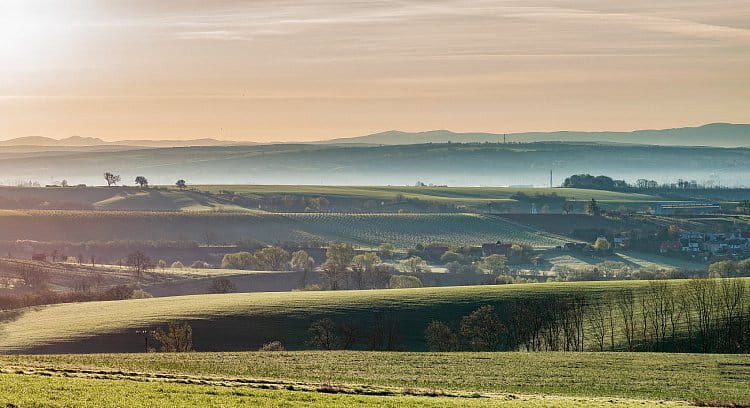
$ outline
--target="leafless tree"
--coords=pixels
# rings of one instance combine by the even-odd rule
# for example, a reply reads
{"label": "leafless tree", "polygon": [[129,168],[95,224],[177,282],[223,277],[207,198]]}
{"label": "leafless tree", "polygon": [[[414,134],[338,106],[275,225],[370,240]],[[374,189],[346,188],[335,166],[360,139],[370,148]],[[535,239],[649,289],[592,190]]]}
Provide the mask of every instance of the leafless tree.
{"label": "leafless tree", "polygon": [[623,333],[626,339],[628,351],[633,351],[635,328],[635,298],[632,290],[628,288],[629,289],[623,289],[618,293],[617,300],[617,306],[621,316],[623,325],[622,324]]}
{"label": "leafless tree", "polygon": [[131,268],[136,275],[139,280],[141,280],[145,272],[154,267],[152,260],[146,255],[142,251],[136,250],[128,255],[126,261],[126,265]]}

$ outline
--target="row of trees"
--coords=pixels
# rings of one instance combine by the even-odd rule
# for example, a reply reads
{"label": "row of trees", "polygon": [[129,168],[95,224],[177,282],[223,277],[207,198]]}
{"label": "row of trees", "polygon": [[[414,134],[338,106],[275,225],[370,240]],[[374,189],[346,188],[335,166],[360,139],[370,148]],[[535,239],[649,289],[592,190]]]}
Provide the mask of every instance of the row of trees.
{"label": "row of trees", "polygon": [[[267,247],[254,252],[244,252],[225,254],[220,267],[230,269],[285,271],[290,269],[302,273],[301,286],[306,287],[311,272],[316,270],[325,289],[333,290],[344,289],[370,289],[395,287],[400,288],[421,286],[421,281],[412,279],[392,278],[401,272],[414,275],[429,271],[427,263],[419,257],[410,257],[401,261],[398,269],[392,265],[384,263],[376,251],[357,254],[352,244],[340,243],[333,243],[326,249],[326,260],[316,268],[316,262],[306,251],[300,250],[290,254],[281,247]],[[392,248],[385,246],[378,252],[390,257]]]}
{"label": "row of trees", "polygon": [[634,188],[639,189],[681,190],[692,190],[710,188],[717,188],[713,185],[703,185],[694,180],[687,180],[679,179],[673,183],[658,183],[657,181],[645,179],[639,179],[632,185],[622,180],[613,179],[610,177],[602,175],[597,176],[593,176],[589,174],[573,175],[565,179],[563,183],[563,187],[574,188],[597,189],[601,190],[620,191]]}
{"label": "row of trees", "polygon": [[[114,186],[121,182],[121,176],[110,172],[105,172],[103,176],[109,187]],[[142,188],[147,187],[149,183],[146,177],[140,175],[135,177],[134,182]],[[175,186],[181,189],[185,189],[187,186],[186,181],[182,179],[175,181]]]}
{"label": "row of trees", "polygon": [[750,352],[750,303],[745,282],[735,279],[693,279],[683,285],[676,285],[665,282],[650,282],[643,291],[624,289],[595,298],[583,293],[576,293],[515,300],[510,304],[508,316],[504,324],[491,306],[485,306],[464,317],[456,329],[450,322],[434,321],[428,325],[425,336],[428,347],[436,351],[453,351],[463,349],[478,351],[493,351],[498,349],[538,351],[581,351],[586,350],[669,351],[735,353]]}
{"label": "row of trees", "polygon": [[308,343],[311,347],[324,350],[345,349],[355,349],[359,343],[365,341],[368,349],[379,351],[398,351],[402,349],[402,343],[400,323],[393,315],[378,315],[371,324],[368,324],[366,328],[354,321],[345,321],[335,322],[328,317],[314,322],[310,325],[308,332],[310,337]]}

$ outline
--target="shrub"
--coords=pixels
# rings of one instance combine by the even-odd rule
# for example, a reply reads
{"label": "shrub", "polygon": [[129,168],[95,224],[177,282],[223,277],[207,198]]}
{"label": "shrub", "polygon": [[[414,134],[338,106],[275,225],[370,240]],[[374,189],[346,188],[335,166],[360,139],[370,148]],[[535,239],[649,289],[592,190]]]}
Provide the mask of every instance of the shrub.
{"label": "shrub", "polygon": [[137,290],[133,290],[132,295],[131,293],[130,299],[139,299],[152,298],[153,296],[149,293],[146,291],[142,289],[135,289]]}
{"label": "shrub", "polygon": [[236,291],[236,287],[229,279],[225,278],[215,278],[209,287],[209,292],[218,294],[223,293],[230,293]]}
{"label": "shrub", "polygon": [[426,262],[421,258],[417,256],[413,256],[399,262],[399,266],[402,271],[406,273],[415,273],[430,272],[430,269]]}
{"label": "shrub", "polygon": [[418,288],[422,287],[422,282],[418,277],[405,275],[394,275],[390,277],[389,287],[392,289],[414,288]]}
{"label": "shrub", "polygon": [[213,266],[212,265],[204,261],[201,261],[200,260],[193,262],[190,266],[191,268],[196,269],[209,269]]}
{"label": "shrub", "polygon": [[739,275],[738,270],[737,264],[735,262],[728,260],[722,260],[724,261],[713,262],[709,267],[709,276],[715,278],[724,278],[735,277]]}
{"label": "shrub", "polygon": [[479,267],[474,264],[468,264],[466,265],[461,265],[458,270],[458,273],[463,274],[482,274],[483,272]]}
{"label": "shrub", "polygon": [[494,275],[498,275],[503,273],[507,271],[507,257],[503,255],[497,254],[493,254],[486,257],[482,260],[482,264],[483,268],[487,270]]}
{"label": "shrub", "polygon": [[513,277],[512,276],[504,275],[500,275],[495,278],[495,284],[512,284],[515,282]]}
{"label": "shrub", "polygon": [[378,254],[381,258],[386,259],[390,259],[393,255],[394,250],[395,252],[395,247],[393,244],[389,243],[382,243],[378,248]]}
{"label": "shrub", "polygon": [[108,289],[102,294],[102,300],[119,300],[130,299],[134,293],[134,289],[132,287],[125,285],[119,285]]}
{"label": "shrub", "polygon": [[268,352],[281,351],[285,351],[285,349],[283,345],[280,341],[276,340],[266,343],[264,343],[262,347],[258,350],[261,351]]}
{"label": "shrub", "polygon": [[303,287],[298,289],[300,291],[319,291],[323,290],[321,286],[318,284],[308,284]]}
{"label": "shrub", "polygon": [[248,252],[241,252],[235,253],[225,254],[222,260],[221,264],[221,268],[226,269],[235,269],[250,270],[255,269],[257,265],[257,261],[256,257],[252,254]]}
{"label": "shrub", "polygon": [[461,267],[461,264],[457,262],[450,262],[445,265],[447,273],[458,273]]}
{"label": "shrub", "polygon": [[161,350],[165,352],[187,352],[192,350],[192,329],[190,325],[186,323],[182,324],[171,322],[168,325],[166,332],[160,328],[154,333],[154,337],[161,345]]}
{"label": "shrub", "polygon": [[308,330],[310,334],[310,344],[314,347],[319,349],[328,350],[334,349],[338,341],[336,331],[336,326],[331,319],[326,318],[313,322]]}
{"label": "shrub", "polygon": [[485,305],[468,315],[463,317],[460,327],[460,331],[463,336],[467,338],[473,351],[495,351],[499,342],[501,334],[504,328],[496,314],[493,307],[489,305]]}
{"label": "shrub", "polygon": [[446,264],[454,262],[461,264],[463,264],[469,261],[467,257],[454,251],[446,251],[440,258],[441,263]]}
{"label": "shrub", "polygon": [[171,268],[178,269],[183,269],[184,267],[184,266],[180,261],[176,261],[171,264]]}
{"label": "shrub", "polygon": [[595,242],[593,246],[594,249],[598,252],[605,254],[609,253],[611,249],[611,245],[610,243],[606,238],[602,237],[598,237]]}
{"label": "shrub", "polygon": [[441,352],[456,351],[458,348],[458,338],[451,328],[446,323],[439,321],[431,321],[427,327],[425,333],[425,339],[430,350]]}

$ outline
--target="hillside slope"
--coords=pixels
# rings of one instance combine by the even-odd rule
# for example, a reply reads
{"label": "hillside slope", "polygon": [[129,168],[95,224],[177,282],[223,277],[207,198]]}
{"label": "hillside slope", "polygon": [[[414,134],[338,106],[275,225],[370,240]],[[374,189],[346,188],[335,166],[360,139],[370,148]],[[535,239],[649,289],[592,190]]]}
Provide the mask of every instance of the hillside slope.
{"label": "hillside slope", "polygon": [[[291,350],[309,348],[307,329],[314,320],[330,318],[338,322],[356,322],[364,328],[386,322],[397,330],[400,347],[406,350],[425,350],[424,331],[428,323],[435,319],[455,323],[463,316],[485,304],[494,305],[503,319],[510,320],[512,302],[552,295],[577,294],[594,300],[607,292],[614,293],[624,288],[631,288],[637,294],[649,287],[649,283],[642,281],[558,283],[385,290],[266,293],[205,295],[56,305],[24,310],[0,323],[0,353],[134,352],[143,350],[143,338],[134,331],[163,325],[170,321],[188,321],[193,327],[194,348],[200,351],[254,350],[266,342],[279,339]],[[590,338],[586,349],[597,347]],[[686,281],[670,281],[674,285],[681,285]],[[622,335],[618,333],[618,341],[623,341]]]}
{"label": "hillside slope", "polygon": [[166,212],[144,211],[68,211],[0,210],[0,240],[68,241],[73,242],[125,240],[192,240],[203,243],[207,234],[211,234],[213,243],[234,243],[238,241],[257,241],[268,244],[289,241],[334,241],[349,242],[365,246],[377,246],[387,241],[399,247],[406,247],[438,241],[456,245],[473,245],[500,240],[545,247],[560,245],[566,239],[489,215],[452,213],[448,214],[353,214],[307,213],[274,214],[255,211],[227,212]]}

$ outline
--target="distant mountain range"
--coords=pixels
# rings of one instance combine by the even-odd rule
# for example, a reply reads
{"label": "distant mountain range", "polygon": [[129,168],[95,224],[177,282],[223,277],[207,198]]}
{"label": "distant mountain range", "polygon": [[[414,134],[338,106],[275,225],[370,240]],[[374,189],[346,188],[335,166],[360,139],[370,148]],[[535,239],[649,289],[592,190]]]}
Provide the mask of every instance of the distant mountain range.
{"label": "distant mountain range", "polygon": [[178,147],[203,146],[253,145],[257,143],[250,142],[224,141],[210,138],[183,140],[122,140],[110,142],[94,137],[89,137],[73,136],[60,139],[38,136],[29,136],[0,141],[0,146],[5,147],[29,146],[48,147],[82,147],[105,146],[110,146],[155,147]]}
{"label": "distant mountain range", "polygon": [[[471,143],[566,142],[582,142],[685,146],[740,147],[750,147],[750,124],[713,123],[701,126],[654,130],[640,130],[628,132],[594,132],[572,131],[511,133],[507,134],[483,133],[458,133],[447,130],[438,130],[419,132],[388,131],[364,136],[317,141],[307,144],[364,145],[391,145],[437,143]],[[122,147],[174,147],[252,145],[259,144],[253,142],[220,140],[209,138],[186,140],[124,140],[109,142],[93,137],[72,136],[64,139],[56,139],[38,136],[30,136],[0,141],[0,147],[57,147],[62,148],[103,146]]]}
{"label": "distant mountain range", "polygon": [[360,137],[336,139],[322,142],[328,144],[351,143],[359,143],[385,145],[437,143],[500,143],[505,141],[509,143],[548,142],[554,141],[567,142],[585,142],[639,144],[673,146],[749,147],[750,147],[750,124],[713,123],[697,127],[689,127],[655,130],[642,130],[627,132],[594,132],[572,131],[514,133],[505,134],[485,133],[458,133],[445,130],[436,130],[424,132],[413,132],[389,131]]}

